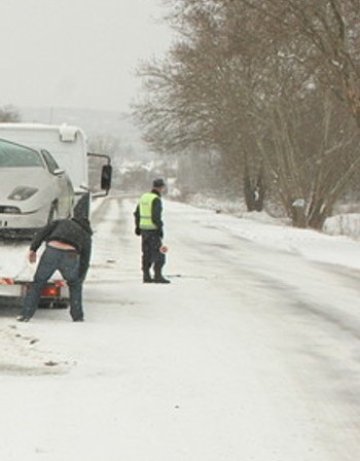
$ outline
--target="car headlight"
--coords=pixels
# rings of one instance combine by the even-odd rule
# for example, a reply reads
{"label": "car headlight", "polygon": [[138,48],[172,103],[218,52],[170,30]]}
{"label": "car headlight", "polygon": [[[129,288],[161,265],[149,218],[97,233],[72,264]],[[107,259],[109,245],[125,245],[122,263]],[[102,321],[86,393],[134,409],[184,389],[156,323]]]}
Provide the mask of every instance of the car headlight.
{"label": "car headlight", "polygon": [[4,206],[2,207],[0,207],[0,213],[3,214],[21,214],[21,213],[20,209],[16,207]]}
{"label": "car headlight", "polygon": [[17,186],[7,198],[11,200],[22,201],[27,199],[34,195],[39,190],[36,188],[25,186]]}

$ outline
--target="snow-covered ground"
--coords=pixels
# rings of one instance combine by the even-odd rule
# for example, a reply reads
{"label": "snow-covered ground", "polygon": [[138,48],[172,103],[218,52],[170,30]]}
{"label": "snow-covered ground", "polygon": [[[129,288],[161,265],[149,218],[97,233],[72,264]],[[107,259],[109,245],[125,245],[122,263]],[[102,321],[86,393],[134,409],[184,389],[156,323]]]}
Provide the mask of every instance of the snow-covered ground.
{"label": "snow-covered ground", "polygon": [[115,461],[354,461],[360,457],[360,399],[359,395],[360,371],[358,344],[360,336],[359,282],[360,244],[345,237],[331,237],[312,231],[295,229],[261,220],[240,218],[173,202],[165,202],[166,241],[170,248],[165,274],[173,281],[170,285],[141,284],[139,239],[133,234],[133,209],[136,201],[109,197],[93,211],[95,232],[92,265],[85,287],[86,323],[71,323],[67,310],[39,310],[29,324],[18,324],[12,319],[17,312],[3,307],[0,319],[0,410],[0,459],[6,461],[69,461],[81,459]]}
{"label": "snow-covered ground", "polygon": [[[241,199],[237,200],[228,200],[206,196],[200,193],[188,196],[188,202],[198,207],[216,211],[224,212],[239,217],[244,217],[253,220],[276,225],[286,225],[291,226],[290,220],[285,218],[275,218],[271,216],[265,211],[260,213],[256,212],[247,212],[245,201]],[[358,205],[354,203],[347,206],[340,207],[351,211],[342,212],[340,211],[327,219],[323,227],[323,233],[333,236],[345,236],[360,240],[360,214],[353,211],[354,209],[358,209]],[[171,194],[175,200],[180,192],[175,189]]]}
{"label": "snow-covered ground", "polygon": [[[243,213],[241,218],[237,219],[225,214],[217,215],[210,219],[215,219],[219,226],[230,231],[235,235],[272,248],[292,252],[298,253],[311,260],[341,265],[353,268],[360,269],[360,243],[350,238],[343,236],[330,236],[326,234],[312,230],[306,229],[297,229],[283,223],[279,220],[272,218],[265,213],[255,213]],[[327,229],[334,229],[330,225]]]}

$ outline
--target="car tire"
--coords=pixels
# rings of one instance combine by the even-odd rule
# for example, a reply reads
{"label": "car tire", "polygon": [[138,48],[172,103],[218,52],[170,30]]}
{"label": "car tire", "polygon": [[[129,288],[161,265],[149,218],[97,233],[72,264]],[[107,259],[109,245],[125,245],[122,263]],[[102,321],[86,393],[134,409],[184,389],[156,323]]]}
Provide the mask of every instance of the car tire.
{"label": "car tire", "polygon": [[38,307],[41,309],[67,309],[69,305],[69,302],[65,300],[57,300],[45,299],[41,299]]}
{"label": "car tire", "polygon": [[52,308],[52,301],[50,300],[46,300],[42,299],[40,300],[38,305],[39,309],[48,309]]}
{"label": "car tire", "polygon": [[54,309],[67,309],[69,306],[69,302],[64,300],[60,300],[58,301],[54,301],[52,307]]}

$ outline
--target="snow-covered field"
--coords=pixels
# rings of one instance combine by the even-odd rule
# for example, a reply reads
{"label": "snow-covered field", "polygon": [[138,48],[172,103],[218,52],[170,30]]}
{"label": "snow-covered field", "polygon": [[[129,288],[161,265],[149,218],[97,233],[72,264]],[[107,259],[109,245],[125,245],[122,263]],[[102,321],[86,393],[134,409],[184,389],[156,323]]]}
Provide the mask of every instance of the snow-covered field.
{"label": "snow-covered field", "polygon": [[358,342],[360,335],[360,312],[359,289],[360,243],[344,237],[331,237],[312,231],[295,229],[261,220],[241,218],[172,202],[165,202],[166,242],[170,248],[165,274],[173,281],[167,286],[141,284],[139,240],[133,233],[132,212],[135,200],[105,199],[93,212],[95,232],[92,265],[85,288],[86,323],[72,323],[67,310],[39,310],[29,324],[19,324],[14,321],[15,311],[3,307],[0,319],[0,410],[0,459],[6,461],[69,461],[81,459],[115,461],[356,461],[360,456],[360,399],[359,395],[360,373]]}

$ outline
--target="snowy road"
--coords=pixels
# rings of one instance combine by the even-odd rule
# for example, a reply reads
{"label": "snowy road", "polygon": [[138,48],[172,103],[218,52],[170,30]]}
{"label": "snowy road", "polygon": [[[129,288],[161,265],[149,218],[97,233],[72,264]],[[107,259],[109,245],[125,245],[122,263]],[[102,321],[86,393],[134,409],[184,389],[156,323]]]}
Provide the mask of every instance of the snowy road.
{"label": "snowy road", "polygon": [[135,201],[110,198],[94,211],[94,254],[85,292],[87,321],[83,324],[72,324],[66,311],[39,310],[30,324],[15,324],[10,311],[4,311],[0,319],[1,346],[0,373],[0,459],[6,461],[79,461],[274,461],[355,461],[360,458],[360,331],[359,270],[305,260],[297,251],[285,252],[244,239],[236,229],[242,225],[241,220],[170,202],[165,203],[166,241],[170,248],[165,274],[173,281],[169,286],[142,284],[139,268],[140,241],[133,233],[132,213]]}

